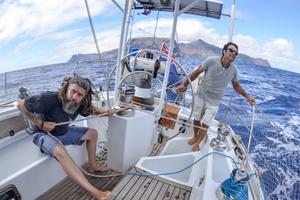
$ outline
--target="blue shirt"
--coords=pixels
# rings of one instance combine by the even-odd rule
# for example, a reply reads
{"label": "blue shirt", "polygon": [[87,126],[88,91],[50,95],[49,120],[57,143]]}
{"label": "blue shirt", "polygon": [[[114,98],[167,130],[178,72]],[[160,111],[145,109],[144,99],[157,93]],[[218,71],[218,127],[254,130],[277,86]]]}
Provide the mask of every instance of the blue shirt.
{"label": "blue shirt", "polygon": [[[44,121],[48,121],[56,123],[64,122],[68,121],[73,120],[77,117],[79,113],[77,111],[74,115],[70,115],[63,111],[62,107],[62,103],[63,102],[59,101],[58,94],[58,92],[52,92],[48,91],[35,96],[30,97],[25,99],[25,106],[28,111],[34,113],[39,114]],[[67,131],[68,127],[68,125],[63,125],[59,126],[56,126],[50,133],[56,136],[64,135]]]}

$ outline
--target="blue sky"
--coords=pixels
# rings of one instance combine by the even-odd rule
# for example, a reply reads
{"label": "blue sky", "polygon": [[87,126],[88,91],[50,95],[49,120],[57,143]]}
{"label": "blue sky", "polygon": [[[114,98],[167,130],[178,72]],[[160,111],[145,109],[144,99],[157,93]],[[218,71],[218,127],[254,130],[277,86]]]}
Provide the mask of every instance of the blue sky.
{"label": "blue sky", "polygon": [[[36,66],[65,62],[74,54],[83,53],[94,53],[96,50],[91,33],[85,7],[84,0],[53,0],[49,1],[33,0],[0,0],[0,73]],[[234,41],[240,46],[240,52],[254,57],[266,58],[273,67],[279,68],[300,73],[300,35],[299,30],[300,24],[299,17],[300,0],[236,0],[237,13],[235,22]],[[229,19],[224,17],[220,20],[210,19],[185,15],[180,18],[177,29],[179,42],[188,42],[200,39],[221,47],[227,40]],[[90,7],[101,51],[117,48],[119,40],[122,12],[109,0],[89,0]],[[154,11],[149,16],[138,19],[141,15],[135,16],[133,37],[144,36],[153,36],[156,15]],[[157,36],[166,36],[171,31],[170,14],[160,14]],[[229,14],[231,0],[224,0],[224,12]],[[124,0],[117,0],[122,6]]]}

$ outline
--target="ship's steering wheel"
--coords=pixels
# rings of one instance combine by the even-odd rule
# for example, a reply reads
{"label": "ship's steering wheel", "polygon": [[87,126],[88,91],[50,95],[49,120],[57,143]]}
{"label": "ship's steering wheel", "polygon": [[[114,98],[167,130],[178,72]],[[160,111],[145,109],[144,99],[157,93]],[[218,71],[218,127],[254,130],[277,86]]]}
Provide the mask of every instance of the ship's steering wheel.
{"label": "ship's steering wheel", "polygon": [[[119,84],[116,88],[119,90],[115,92],[119,92],[122,87],[126,86],[133,87],[135,83],[135,79],[141,76],[146,76],[151,79],[152,85],[151,90],[154,96],[159,99],[162,89],[162,81],[164,77],[163,69],[157,69],[158,61],[161,66],[166,66],[166,62],[170,59],[166,55],[159,51],[147,49],[139,50],[140,51],[130,53],[122,58],[120,62],[122,66],[121,71],[121,79]],[[177,94],[175,104],[179,105],[183,105],[185,102],[185,98],[182,98],[175,90],[176,86],[182,83],[183,81],[188,80],[189,84],[187,90],[191,92],[190,104],[191,106],[190,112],[186,112],[184,122],[190,122],[192,116],[194,101],[193,90],[191,82],[187,73],[183,67],[173,58],[171,58],[171,64],[174,63],[177,65],[177,69],[180,73],[180,77],[178,81],[167,86],[165,89]],[[111,89],[111,83],[112,78],[115,73],[118,63],[114,67],[109,75],[107,85],[107,100],[109,108],[111,109],[109,98],[109,93]],[[164,105],[168,103],[169,101],[166,95],[164,100],[159,100],[164,102]],[[159,61],[159,58],[163,56],[165,59],[165,61]],[[147,67],[142,67],[138,65],[144,65]],[[119,93],[118,98],[121,97]],[[144,62],[144,64],[140,63]]]}

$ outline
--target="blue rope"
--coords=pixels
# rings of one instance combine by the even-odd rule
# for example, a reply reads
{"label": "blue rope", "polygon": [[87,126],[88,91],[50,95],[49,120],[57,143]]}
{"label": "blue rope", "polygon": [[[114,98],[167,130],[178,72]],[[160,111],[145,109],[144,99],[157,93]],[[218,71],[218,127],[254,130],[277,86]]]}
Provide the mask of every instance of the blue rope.
{"label": "blue rope", "polygon": [[[227,200],[228,200],[232,197],[236,200],[248,200],[248,188],[247,184],[238,182],[235,182],[233,174],[232,176],[231,174],[230,178],[226,179],[225,181],[220,184],[222,191],[225,195]],[[230,156],[228,156],[222,153],[216,152],[212,152],[205,155],[194,162],[188,165],[182,169],[177,171],[171,172],[160,173],[154,174],[148,173],[128,172],[124,173],[124,175],[143,176],[155,176],[172,175],[183,172],[184,171],[196,164],[205,158],[209,156],[214,154],[223,156],[228,158],[232,160],[232,161],[235,165],[236,169],[237,167],[238,169],[236,161]],[[247,179],[249,179],[256,174],[254,173],[250,173],[252,174],[247,174]]]}
{"label": "blue rope", "polygon": [[223,183],[222,181],[221,186],[220,184],[222,191],[225,195],[227,200],[229,200],[232,198],[235,200],[248,200],[248,187],[246,183],[236,182],[233,175],[231,175],[230,178],[226,179]]}
{"label": "blue rope", "polygon": [[123,175],[127,175],[142,176],[157,176],[168,175],[172,175],[183,172],[184,171],[191,167],[202,160],[203,159],[213,154],[215,154],[220,155],[225,157],[230,158],[237,168],[237,164],[235,160],[230,156],[226,155],[222,153],[216,152],[212,152],[210,153],[209,153],[205,155],[189,165],[180,170],[172,172],[168,172],[155,174],[147,173],[130,172],[127,172]]}

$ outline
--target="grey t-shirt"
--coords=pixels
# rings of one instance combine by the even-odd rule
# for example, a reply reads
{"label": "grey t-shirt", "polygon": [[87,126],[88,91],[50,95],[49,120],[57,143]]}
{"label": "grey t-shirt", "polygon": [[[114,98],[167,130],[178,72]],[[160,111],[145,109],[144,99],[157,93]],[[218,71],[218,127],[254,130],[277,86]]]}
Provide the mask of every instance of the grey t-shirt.
{"label": "grey t-shirt", "polygon": [[204,79],[199,87],[199,96],[205,99],[205,101],[211,105],[219,105],[219,104],[223,97],[229,81],[237,81],[237,69],[236,67],[232,62],[229,67],[225,68],[222,66],[221,61],[221,57],[217,56],[219,57],[209,57],[205,60],[203,62],[201,67],[204,71],[205,72],[204,77]]}

